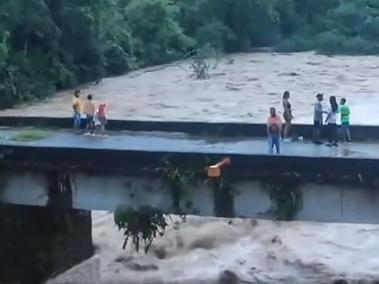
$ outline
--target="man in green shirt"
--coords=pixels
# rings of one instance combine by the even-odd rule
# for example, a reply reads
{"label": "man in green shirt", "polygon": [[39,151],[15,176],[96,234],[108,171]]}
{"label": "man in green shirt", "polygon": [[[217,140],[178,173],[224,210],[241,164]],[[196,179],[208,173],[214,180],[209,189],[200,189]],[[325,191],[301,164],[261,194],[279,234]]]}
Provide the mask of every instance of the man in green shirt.
{"label": "man in green shirt", "polygon": [[346,104],[347,100],[344,98],[342,98],[340,104],[341,124],[343,139],[346,141],[351,142],[350,127],[350,109]]}

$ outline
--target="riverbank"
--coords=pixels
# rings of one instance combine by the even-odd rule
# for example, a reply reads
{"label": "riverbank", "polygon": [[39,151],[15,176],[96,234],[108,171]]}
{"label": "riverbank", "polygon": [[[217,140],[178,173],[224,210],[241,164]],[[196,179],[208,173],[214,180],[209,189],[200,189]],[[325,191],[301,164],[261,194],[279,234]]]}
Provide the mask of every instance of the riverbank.
{"label": "riverbank", "polygon": [[[274,106],[281,110],[281,98],[283,91],[289,90],[296,123],[311,124],[313,119],[313,105],[316,93],[321,92],[327,97],[331,95],[347,98],[352,110],[352,124],[379,125],[379,118],[376,114],[379,101],[377,76],[379,68],[379,56],[330,56],[318,55],[312,52],[302,53],[251,53],[229,55],[235,61],[232,65],[226,57],[220,61],[215,69],[211,69],[211,78],[207,80],[195,80],[191,75],[188,62],[180,62],[167,66],[160,66],[139,70],[123,76],[105,79],[98,85],[89,85],[82,88],[82,95],[92,93],[99,102],[107,102],[109,110],[109,117],[114,119],[147,120],[234,122],[261,123],[266,121],[269,106]],[[71,115],[71,104],[72,90],[58,92],[54,97],[43,102],[27,106],[26,105],[0,112],[0,116],[47,116],[66,117]]]}

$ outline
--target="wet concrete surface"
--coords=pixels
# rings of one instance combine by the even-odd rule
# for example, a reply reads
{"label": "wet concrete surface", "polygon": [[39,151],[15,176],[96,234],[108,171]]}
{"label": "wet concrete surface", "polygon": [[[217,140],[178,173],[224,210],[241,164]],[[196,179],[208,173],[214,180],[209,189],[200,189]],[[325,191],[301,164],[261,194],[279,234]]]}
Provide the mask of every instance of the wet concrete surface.
{"label": "wet concrete surface", "polygon": [[[268,155],[268,146],[266,138],[216,138],[198,137],[180,133],[146,132],[118,132],[108,133],[108,137],[78,135],[71,131],[59,130],[48,130],[42,138],[27,142],[23,141],[17,141],[19,136],[30,133],[31,134],[37,131],[36,129],[24,128],[2,128],[0,131],[0,145],[25,145],[33,147],[62,148],[91,149],[101,149],[143,151],[151,152],[158,151],[182,153],[202,153],[256,155]],[[379,159],[379,142],[342,143],[337,147],[328,147],[325,145],[315,145],[309,141],[299,141],[288,143],[282,143],[282,156],[320,157],[353,158]]]}

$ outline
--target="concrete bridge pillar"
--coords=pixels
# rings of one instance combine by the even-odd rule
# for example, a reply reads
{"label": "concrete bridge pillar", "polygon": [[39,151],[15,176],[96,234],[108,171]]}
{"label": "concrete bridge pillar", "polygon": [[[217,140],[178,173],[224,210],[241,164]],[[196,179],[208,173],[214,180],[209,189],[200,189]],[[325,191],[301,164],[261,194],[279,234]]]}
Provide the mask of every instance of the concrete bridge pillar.
{"label": "concrete bridge pillar", "polygon": [[76,210],[70,209],[66,210],[49,207],[37,207],[0,204],[0,283],[41,283],[52,276],[52,274],[61,273],[86,259],[90,258],[93,254],[91,212],[83,210]]}
{"label": "concrete bridge pillar", "polygon": [[47,190],[47,195],[48,197],[47,206],[57,208],[73,208],[73,191],[72,180],[70,174],[53,171],[55,172],[47,172],[47,183],[48,181]]}

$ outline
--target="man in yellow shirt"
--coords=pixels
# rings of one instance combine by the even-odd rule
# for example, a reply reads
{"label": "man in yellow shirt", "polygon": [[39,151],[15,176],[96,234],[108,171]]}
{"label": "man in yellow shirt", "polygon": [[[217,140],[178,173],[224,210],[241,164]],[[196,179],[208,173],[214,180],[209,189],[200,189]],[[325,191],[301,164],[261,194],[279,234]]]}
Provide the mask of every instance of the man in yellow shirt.
{"label": "man in yellow shirt", "polygon": [[72,101],[72,105],[74,113],[73,117],[74,123],[74,129],[76,130],[80,130],[81,128],[81,121],[83,110],[82,101],[81,103],[80,94],[80,90],[76,90],[74,93],[74,96]]}

